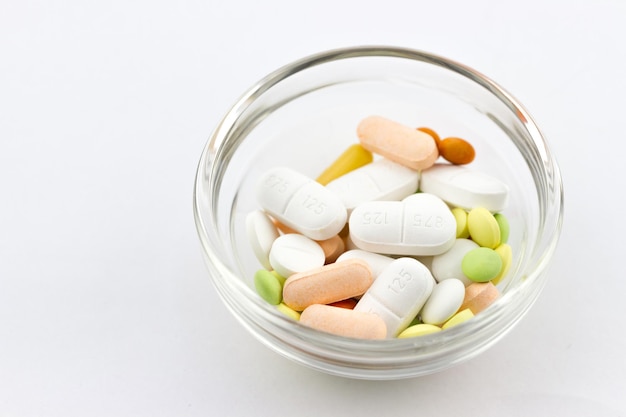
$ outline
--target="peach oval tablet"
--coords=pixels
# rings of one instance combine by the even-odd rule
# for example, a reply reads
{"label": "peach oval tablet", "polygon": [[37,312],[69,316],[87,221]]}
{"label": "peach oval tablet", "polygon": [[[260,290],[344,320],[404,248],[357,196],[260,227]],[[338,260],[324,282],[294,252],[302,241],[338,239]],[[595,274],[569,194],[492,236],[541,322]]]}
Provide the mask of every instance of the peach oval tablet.
{"label": "peach oval tablet", "polygon": [[331,238],[325,240],[317,241],[320,246],[324,252],[325,256],[325,263],[327,264],[335,262],[338,257],[344,252],[345,248],[345,244],[343,240],[339,235],[336,235]]}
{"label": "peach oval tablet", "polygon": [[297,311],[302,311],[307,307],[313,304],[328,304],[349,298],[362,295],[371,285],[374,279],[367,263],[360,259],[351,259],[342,262],[330,264],[311,270],[294,274],[287,279],[283,288],[283,302],[290,307]]}
{"label": "peach oval tablet", "polygon": [[312,328],[329,333],[342,336],[363,339],[385,339],[387,332],[385,322],[375,314],[366,312],[360,312],[339,307],[318,304],[314,304],[306,308],[301,314],[300,319],[300,323]]}
{"label": "peach oval tablet", "polygon": [[357,127],[357,135],[362,146],[368,150],[414,170],[423,170],[433,166],[439,155],[436,143],[428,133],[406,126],[380,116],[369,116],[362,120]]}
{"label": "peach oval tablet", "polygon": [[466,287],[464,300],[459,310],[470,309],[474,315],[478,314],[494,302],[499,296],[499,290],[490,282],[483,283],[473,283]]}

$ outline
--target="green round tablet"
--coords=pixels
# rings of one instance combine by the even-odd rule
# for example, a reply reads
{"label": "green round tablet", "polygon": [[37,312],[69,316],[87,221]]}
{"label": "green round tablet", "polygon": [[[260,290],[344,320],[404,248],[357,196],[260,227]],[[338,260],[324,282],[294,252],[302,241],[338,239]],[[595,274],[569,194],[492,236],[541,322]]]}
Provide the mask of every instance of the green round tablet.
{"label": "green round tablet", "polygon": [[461,265],[462,271],[470,280],[477,282],[486,282],[491,280],[498,276],[502,268],[502,259],[498,253],[492,249],[484,247],[481,247],[468,251],[463,258]]}
{"label": "green round tablet", "polygon": [[282,299],[282,288],[283,286],[281,280],[271,272],[266,270],[261,269],[256,272],[254,276],[254,284],[257,292],[264,300],[273,305],[277,305],[281,303]]}
{"label": "green round tablet", "polygon": [[499,226],[500,230],[500,243],[506,243],[508,242],[510,227],[508,221],[506,217],[500,213],[493,214]]}

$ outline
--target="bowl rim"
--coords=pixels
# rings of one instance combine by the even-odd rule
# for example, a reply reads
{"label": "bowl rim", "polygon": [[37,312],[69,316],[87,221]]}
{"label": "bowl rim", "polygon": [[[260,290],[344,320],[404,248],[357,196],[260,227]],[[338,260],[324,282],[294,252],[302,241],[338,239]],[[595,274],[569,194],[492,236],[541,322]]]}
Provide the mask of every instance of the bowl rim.
{"label": "bowl rim", "polygon": [[[509,301],[537,281],[544,273],[557,247],[563,222],[564,208],[563,185],[558,164],[538,126],[523,105],[496,82],[474,69],[461,63],[429,52],[397,46],[366,45],[337,48],[312,54],[282,66],[262,78],[242,94],[219,121],[205,145],[197,168],[193,192],[193,209],[196,228],[205,256],[210,258],[207,263],[212,271],[210,278],[214,286],[222,273],[236,275],[229,267],[220,263],[219,256],[213,256],[216,241],[212,243],[201,215],[199,195],[200,182],[206,179],[204,168],[211,166],[211,157],[228,137],[230,128],[256,99],[281,81],[303,70],[339,60],[363,57],[401,58],[419,61],[448,69],[483,87],[516,114],[538,149],[540,159],[549,165],[551,182],[555,188],[550,206],[557,218],[551,219],[550,229],[543,232],[551,235],[524,281],[507,291],[490,307],[467,325],[462,324],[446,331],[451,335],[467,336],[477,327],[485,326],[495,319],[497,312],[511,305]],[[417,343],[412,339],[388,339],[377,341],[356,341],[339,336],[322,333],[298,324],[262,301],[254,291],[240,280],[236,279],[226,285],[234,285],[236,291],[242,291],[256,303],[254,308],[264,309],[279,326],[284,325],[301,333],[303,337],[352,347],[356,345],[377,351],[382,346],[394,345],[398,349],[413,350]],[[545,278],[534,289],[533,299],[518,312],[512,325],[529,310],[545,283]],[[223,298],[222,287],[217,290]],[[428,342],[430,338],[426,337],[422,341]],[[217,204],[214,198],[211,203]],[[235,315],[241,322],[241,317]]]}

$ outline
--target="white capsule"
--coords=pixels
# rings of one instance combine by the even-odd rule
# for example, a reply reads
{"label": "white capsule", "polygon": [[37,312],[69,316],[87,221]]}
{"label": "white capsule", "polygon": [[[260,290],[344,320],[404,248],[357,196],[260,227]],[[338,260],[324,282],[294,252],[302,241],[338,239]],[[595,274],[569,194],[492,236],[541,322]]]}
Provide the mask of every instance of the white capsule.
{"label": "white capsule", "polygon": [[378,201],[364,203],[355,208],[349,219],[350,237],[354,244],[360,249],[384,254],[429,256],[443,253],[453,245],[456,235],[456,220],[447,205],[440,199],[432,194],[418,193],[405,198],[402,202],[390,201]]}
{"label": "white capsule", "polygon": [[459,279],[466,286],[467,286],[474,282],[468,278],[462,271],[462,261],[464,256],[471,250],[479,247],[479,245],[468,239],[460,238],[455,240],[453,246],[446,252],[433,257],[430,269],[437,282],[453,278]]}
{"label": "white capsule", "polygon": [[338,195],[349,213],[358,205],[365,202],[382,200],[393,201],[399,201],[411,194],[415,193],[418,187],[419,173],[411,169],[387,159],[383,158],[356,169],[328,183],[326,187]]}
{"label": "white capsule", "polygon": [[393,261],[377,278],[372,285],[355,306],[354,310],[374,313],[380,316],[387,325],[388,337],[394,337],[407,327],[421,309],[432,292],[435,282],[429,270],[418,261],[412,258],[400,258]]}
{"label": "white capsule", "polygon": [[462,304],[465,296],[465,286],[459,279],[447,279],[435,285],[430,296],[423,307],[420,314],[422,322],[427,324],[438,325],[442,324],[454,315]]}
{"label": "white capsule", "polygon": [[333,193],[317,182],[292,169],[284,167],[278,167],[270,170],[263,175],[258,184],[256,192],[259,204],[271,215],[280,222],[314,240],[323,240],[328,239],[339,233],[345,225],[347,218],[347,212],[341,200]]}
{"label": "white capsule", "polygon": [[295,234],[286,234],[277,238],[272,245],[269,256],[269,261],[272,267],[277,273],[286,278],[298,272],[302,272],[314,269],[323,266],[325,261],[325,255],[323,250],[319,244],[303,235]]}
{"label": "white capsule", "polygon": [[508,202],[508,186],[498,179],[482,172],[475,171],[463,166],[439,163],[426,170],[422,171],[419,189],[424,192],[435,194],[451,205],[469,210],[475,207],[484,207],[493,212],[503,211]]}
{"label": "white capsule", "polygon": [[372,272],[374,279],[376,279],[389,264],[395,260],[393,258],[383,255],[362,250],[358,249],[353,249],[347,251],[342,254],[337,258],[336,262],[339,262],[350,259],[361,259],[367,262]]}
{"label": "white capsule", "polygon": [[263,211],[257,210],[249,213],[246,218],[246,231],[248,239],[255,255],[264,268],[271,269],[271,265],[269,262],[269,255],[271,247],[275,239],[279,237],[279,233],[278,230],[272,221]]}

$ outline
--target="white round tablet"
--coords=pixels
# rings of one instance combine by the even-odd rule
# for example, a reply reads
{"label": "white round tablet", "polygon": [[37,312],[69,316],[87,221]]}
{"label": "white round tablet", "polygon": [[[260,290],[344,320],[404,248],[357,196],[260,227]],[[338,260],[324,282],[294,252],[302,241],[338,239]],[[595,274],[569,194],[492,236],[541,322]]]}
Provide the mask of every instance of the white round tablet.
{"label": "white round tablet", "polygon": [[273,243],[279,236],[278,230],[273,222],[266,213],[260,210],[256,210],[247,214],[246,221],[246,231],[249,242],[256,257],[265,269],[272,269],[269,259],[269,254]]}
{"label": "white round tablet", "polygon": [[303,235],[297,234],[286,234],[277,238],[272,245],[269,256],[269,261],[272,267],[277,273],[286,278],[297,272],[302,272],[323,266],[325,261],[325,255],[323,250],[320,245],[313,240]]}

